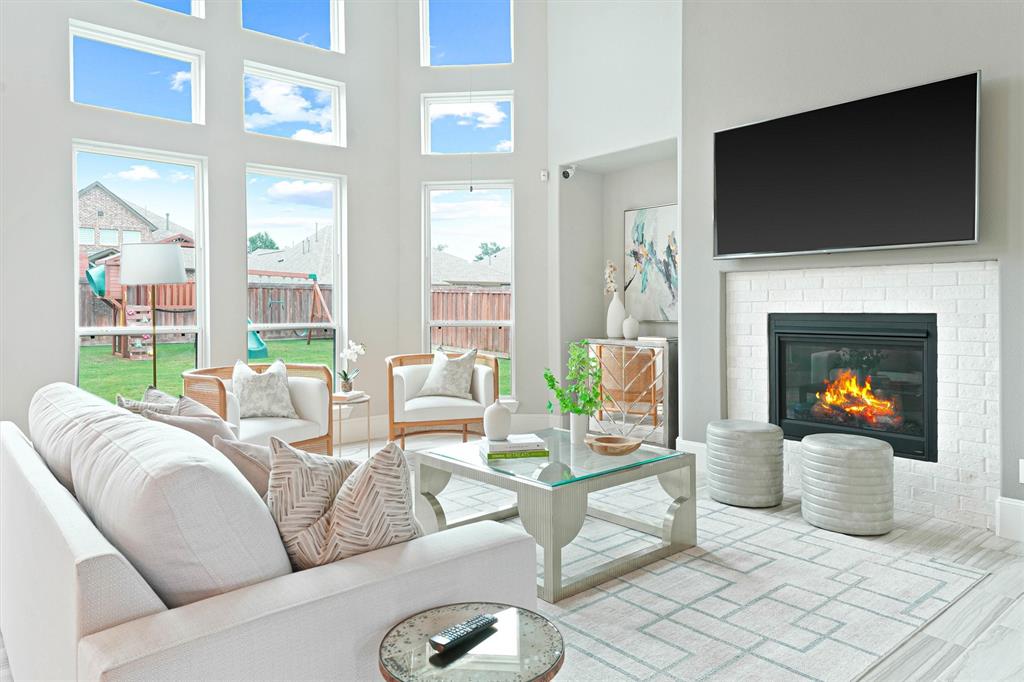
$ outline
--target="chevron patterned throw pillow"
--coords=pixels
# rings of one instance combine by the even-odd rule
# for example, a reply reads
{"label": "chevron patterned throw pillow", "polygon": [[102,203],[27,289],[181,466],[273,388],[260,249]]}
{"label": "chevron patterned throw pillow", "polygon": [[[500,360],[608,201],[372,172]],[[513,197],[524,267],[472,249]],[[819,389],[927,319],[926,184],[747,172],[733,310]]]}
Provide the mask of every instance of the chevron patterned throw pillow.
{"label": "chevron patterned throw pillow", "polygon": [[299,570],[325,564],[376,549],[403,542],[422,535],[422,530],[414,517],[409,468],[402,451],[396,444],[390,444],[362,463],[349,459],[318,455],[298,450],[276,438],[271,438],[271,470],[266,500],[293,565]]}

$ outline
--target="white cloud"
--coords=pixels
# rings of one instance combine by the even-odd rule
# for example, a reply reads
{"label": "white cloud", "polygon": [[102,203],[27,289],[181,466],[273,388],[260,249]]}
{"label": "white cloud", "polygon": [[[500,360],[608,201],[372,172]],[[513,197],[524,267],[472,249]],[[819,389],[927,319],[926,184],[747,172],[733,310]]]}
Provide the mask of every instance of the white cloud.
{"label": "white cloud", "polygon": [[142,181],[159,179],[160,175],[156,170],[148,166],[140,164],[130,165],[130,169],[116,173],[116,177],[130,181]]}
{"label": "white cloud", "polygon": [[457,125],[467,125],[472,124],[478,129],[498,127],[506,120],[507,114],[499,108],[496,102],[437,102],[429,104],[429,113],[431,121],[447,117],[455,117],[459,119]]}
{"label": "white cloud", "polygon": [[305,32],[298,36],[296,40],[301,43],[307,43],[307,40],[309,36],[309,32]]}
{"label": "white cloud", "polygon": [[170,181],[173,182],[191,181],[193,178],[192,174],[179,171],[173,171],[170,176]]}
{"label": "white cloud", "polygon": [[512,140],[502,140],[495,146],[495,151],[502,152],[508,152],[512,151]]}
{"label": "white cloud", "polygon": [[[302,123],[315,124],[322,129],[329,128],[331,123],[330,97],[329,92],[322,106],[317,106],[303,95],[299,86],[291,84],[253,76],[247,76],[248,100],[256,102],[262,111],[245,114],[245,129],[250,130],[261,130],[282,123]],[[319,94],[314,97],[319,101],[323,98]]]}
{"label": "white cloud", "polygon": [[274,183],[267,190],[266,195],[273,200],[321,206],[330,206],[334,187],[332,183],[326,182],[295,180],[287,181],[283,180]]}
{"label": "white cloud", "polygon": [[176,71],[170,78],[170,86],[172,90],[180,92],[184,90],[184,83],[192,81],[192,75],[190,71]]}
{"label": "white cloud", "polygon": [[329,144],[333,143],[333,136],[331,130],[321,131],[315,131],[308,129],[300,129],[291,135],[292,139],[323,144]]}

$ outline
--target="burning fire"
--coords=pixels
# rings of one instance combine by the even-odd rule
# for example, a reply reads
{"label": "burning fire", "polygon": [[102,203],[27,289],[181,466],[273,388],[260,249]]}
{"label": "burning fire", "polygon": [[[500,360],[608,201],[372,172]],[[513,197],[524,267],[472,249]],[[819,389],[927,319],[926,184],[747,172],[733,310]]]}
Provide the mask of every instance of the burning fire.
{"label": "burning fire", "polygon": [[875,426],[897,426],[903,421],[901,416],[897,416],[894,401],[881,398],[875,395],[872,389],[870,376],[865,378],[863,385],[852,371],[844,368],[834,381],[826,382],[825,391],[817,393],[818,402],[811,411],[820,417],[835,417],[838,411]]}

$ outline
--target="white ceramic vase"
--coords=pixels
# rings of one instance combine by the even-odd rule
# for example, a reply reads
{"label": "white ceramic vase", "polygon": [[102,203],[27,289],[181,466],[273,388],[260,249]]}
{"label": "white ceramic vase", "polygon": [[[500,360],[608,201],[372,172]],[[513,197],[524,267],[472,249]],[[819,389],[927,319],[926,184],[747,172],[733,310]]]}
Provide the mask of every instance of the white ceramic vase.
{"label": "white ceramic vase", "polygon": [[637,339],[639,334],[639,321],[630,316],[623,321],[622,328],[623,337],[626,339],[633,340]]}
{"label": "white ceramic vase", "polygon": [[485,409],[483,417],[483,427],[485,436],[488,440],[495,441],[502,441],[507,440],[511,427],[512,411],[507,407],[496,400]]}
{"label": "white ceramic vase", "polygon": [[589,424],[589,415],[570,413],[570,444],[584,444]]}
{"label": "white ceramic vase", "polygon": [[622,338],[623,330],[623,323],[626,317],[625,309],[619,293],[616,290],[608,307],[606,325],[606,332],[607,338]]}

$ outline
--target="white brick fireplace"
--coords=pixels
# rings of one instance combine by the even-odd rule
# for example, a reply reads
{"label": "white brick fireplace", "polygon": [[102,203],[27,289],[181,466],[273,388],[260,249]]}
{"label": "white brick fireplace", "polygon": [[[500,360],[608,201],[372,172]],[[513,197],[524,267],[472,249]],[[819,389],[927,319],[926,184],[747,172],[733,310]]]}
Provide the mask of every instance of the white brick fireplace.
{"label": "white brick fireplace", "polygon": [[[728,417],[767,421],[769,408],[767,318],[769,313],[936,313],[938,332],[938,463],[895,459],[895,501],[897,508],[979,527],[993,528],[1000,476],[998,263],[994,261],[726,273],[726,329]],[[800,445],[787,440],[785,452],[786,486],[800,486]]]}

